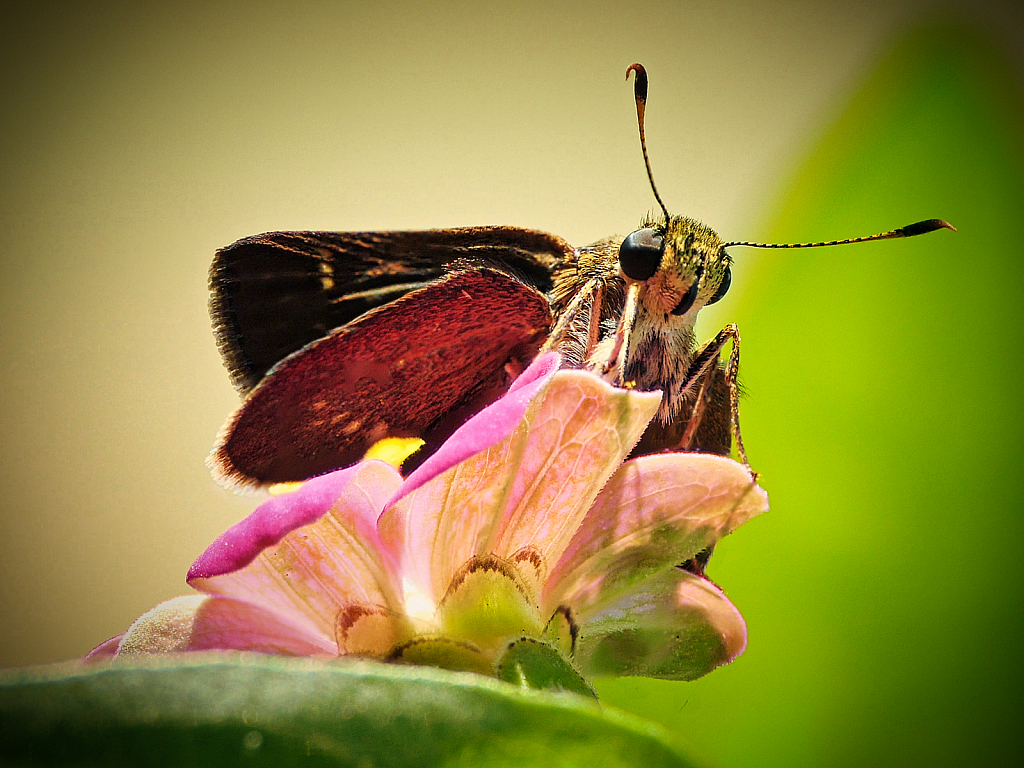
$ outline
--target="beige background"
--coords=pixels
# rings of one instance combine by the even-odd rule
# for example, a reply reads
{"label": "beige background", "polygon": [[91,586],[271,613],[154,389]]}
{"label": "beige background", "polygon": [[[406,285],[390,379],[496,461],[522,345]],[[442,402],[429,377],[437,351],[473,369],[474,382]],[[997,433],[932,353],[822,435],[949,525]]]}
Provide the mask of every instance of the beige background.
{"label": "beige background", "polygon": [[[255,499],[235,497],[212,484],[203,461],[218,428],[237,402],[212,341],[206,307],[206,271],[215,249],[245,235],[273,229],[396,229],[508,223],[550,230],[581,244],[632,227],[653,205],[637,144],[631,87],[622,80],[628,63],[642,61],[651,75],[648,141],[662,195],[672,210],[697,216],[732,238],[756,237],[790,171],[895,33],[928,17],[968,18],[999,41],[1024,74],[1018,3],[844,2],[541,3],[388,5],[375,12],[344,4],[177,3],[163,12],[107,3],[99,10],[43,8],[5,19],[2,70],[0,325],[0,543],[0,667],[80,656],[157,602],[183,592],[186,568],[215,536],[254,507]],[[717,309],[722,319],[747,288],[739,265],[735,293]]]}

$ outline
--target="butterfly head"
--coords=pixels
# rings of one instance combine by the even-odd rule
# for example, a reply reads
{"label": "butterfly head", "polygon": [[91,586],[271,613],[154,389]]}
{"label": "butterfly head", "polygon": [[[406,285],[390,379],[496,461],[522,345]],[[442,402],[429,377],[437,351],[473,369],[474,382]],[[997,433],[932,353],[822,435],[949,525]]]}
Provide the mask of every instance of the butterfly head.
{"label": "butterfly head", "polygon": [[627,282],[642,283],[641,294],[643,302],[653,315],[664,315],[666,319],[687,316],[692,321],[701,307],[718,302],[727,292],[731,283],[730,258],[716,232],[694,220],[680,215],[664,219],[646,219],[639,228],[624,239],[619,249],[619,263],[621,271]]}

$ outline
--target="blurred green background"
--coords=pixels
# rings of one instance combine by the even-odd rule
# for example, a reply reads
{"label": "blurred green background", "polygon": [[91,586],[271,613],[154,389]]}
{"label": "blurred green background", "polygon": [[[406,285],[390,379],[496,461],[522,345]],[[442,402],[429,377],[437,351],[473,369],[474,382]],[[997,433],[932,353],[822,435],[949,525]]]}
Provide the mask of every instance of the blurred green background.
{"label": "blurred green background", "polygon": [[206,312],[206,270],[216,247],[271,229],[388,229],[510,223],[553,231],[579,244],[631,230],[653,203],[644,177],[625,66],[641,60],[652,76],[646,127],[655,173],[670,210],[699,217],[730,239],[816,240],[862,235],[936,216],[960,228],[911,240],[797,252],[737,250],[733,293],[702,320],[702,339],[735,320],[743,333],[744,433],[750,457],[772,499],[773,510],[721,544],[709,570],[747,617],[751,645],[736,663],[692,684],[620,679],[600,684],[603,700],[667,725],[708,765],[964,765],[1007,762],[1021,750],[1022,505],[1019,496],[1024,179],[1024,33],[1017,2],[556,3],[259,4],[215,2],[155,9],[132,4],[46,5],[10,11],[1,34],[3,116],[0,140],[0,459],[6,491],[0,503],[0,666],[46,662],[80,655],[157,602],[183,592],[186,568],[213,538],[257,503],[214,487],[202,462],[216,431],[237,402],[216,354]]}
{"label": "blurred green background", "polygon": [[1024,320],[1024,100],[1018,83],[985,39],[959,26],[929,24],[898,39],[803,161],[762,235],[772,242],[813,241],[865,232],[865,222],[907,223],[935,216],[947,218],[960,230],[905,240],[809,251],[767,252],[747,275],[747,300],[735,311],[744,339],[742,367],[748,396],[741,412],[751,460],[771,494],[773,511],[724,543],[725,555],[708,569],[744,611],[752,639],[742,662],[695,683],[688,692],[662,684],[618,680],[603,687],[604,699],[626,706],[642,697],[644,715],[686,730],[722,765],[972,765],[1016,763],[1023,743],[1018,724],[1024,709],[1021,643],[1024,620],[1020,560],[1024,529],[1024,504],[1021,500]]}

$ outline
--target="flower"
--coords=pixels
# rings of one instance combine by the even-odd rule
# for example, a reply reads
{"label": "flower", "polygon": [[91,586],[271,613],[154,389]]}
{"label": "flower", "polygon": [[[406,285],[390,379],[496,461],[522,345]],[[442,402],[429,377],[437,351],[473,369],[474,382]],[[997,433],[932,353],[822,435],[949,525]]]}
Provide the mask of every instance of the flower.
{"label": "flower", "polygon": [[672,679],[694,679],[743,653],[747,632],[741,615],[715,584],[678,566],[767,508],[767,497],[737,462],[714,455],[669,453],[624,460],[658,409],[661,394],[616,389],[589,372],[559,369],[559,356],[548,353],[533,363],[502,398],[476,415],[406,479],[383,461],[367,461],[311,480],[292,493],[270,499],[216,540],[191,566],[187,582],[201,593],[168,601],[138,619],[124,635],[96,648],[91,657],[220,649],[322,657],[357,656],[497,674],[509,649],[523,641],[556,651],[586,674],[642,675]]}

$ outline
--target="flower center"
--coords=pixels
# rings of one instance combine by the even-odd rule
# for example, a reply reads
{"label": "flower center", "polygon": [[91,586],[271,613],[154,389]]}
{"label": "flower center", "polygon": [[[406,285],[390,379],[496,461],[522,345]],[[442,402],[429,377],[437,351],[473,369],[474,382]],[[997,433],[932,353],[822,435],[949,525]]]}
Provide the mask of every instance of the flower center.
{"label": "flower center", "polygon": [[437,618],[442,633],[446,636],[470,642],[486,651],[495,651],[510,638],[524,636],[539,637],[545,627],[532,591],[520,577],[514,564],[492,555],[481,557],[473,557],[455,574],[445,595],[438,605]]}

